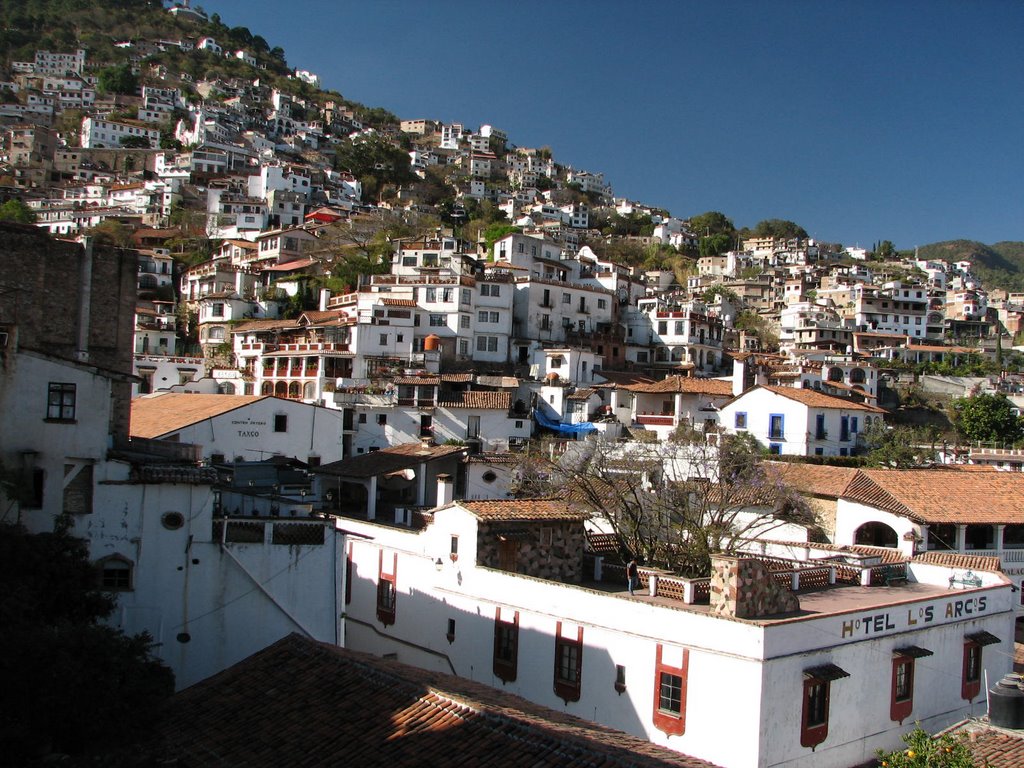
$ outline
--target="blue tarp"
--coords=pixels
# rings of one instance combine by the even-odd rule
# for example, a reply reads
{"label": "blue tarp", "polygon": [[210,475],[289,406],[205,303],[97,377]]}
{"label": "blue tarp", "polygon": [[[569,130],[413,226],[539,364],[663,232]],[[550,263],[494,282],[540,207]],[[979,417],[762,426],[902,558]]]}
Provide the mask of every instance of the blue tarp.
{"label": "blue tarp", "polygon": [[572,424],[567,424],[554,421],[544,415],[539,408],[534,410],[535,417],[540,426],[557,431],[563,434],[586,434],[597,431],[596,427],[593,423],[587,422]]}

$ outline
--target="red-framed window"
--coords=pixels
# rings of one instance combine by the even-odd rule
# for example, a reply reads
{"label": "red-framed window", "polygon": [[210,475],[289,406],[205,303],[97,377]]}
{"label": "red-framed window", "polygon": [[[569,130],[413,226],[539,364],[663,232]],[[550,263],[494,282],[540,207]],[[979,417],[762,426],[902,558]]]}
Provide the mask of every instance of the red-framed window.
{"label": "red-framed window", "polygon": [[983,670],[983,646],[1000,642],[998,637],[986,631],[979,631],[965,636],[963,651],[961,695],[963,699],[971,701],[980,693]]}
{"label": "red-framed window", "polygon": [[801,724],[801,746],[813,748],[827,739],[831,690],[831,682],[850,675],[835,664],[826,664],[821,666],[810,668],[804,671]]}
{"label": "red-framed window", "polygon": [[515,611],[510,618],[503,619],[500,605],[495,612],[493,655],[492,667],[494,675],[504,682],[514,682],[517,677],[518,653],[519,612]]}
{"label": "red-framed window", "polygon": [[377,604],[376,611],[378,620],[385,626],[393,625],[396,620],[397,588],[397,567],[398,555],[394,552],[392,565],[390,573],[386,573],[384,569],[384,553],[382,549],[379,554],[379,570],[377,594]]}
{"label": "red-framed window", "polygon": [[907,646],[894,649],[892,661],[890,711],[890,719],[902,723],[910,714],[913,708],[914,690],[917,659],[932,655],[932,651],[916,646]]}
{"label": "red-framed window", "polygon": [[556,626],[556,631],[554,661],[554,692],[566,702],[580,700],[581,690],[583,651],[583,626],[577,627],[575,640],[570,636],[562,636],[563,624],[560,620]]}
{"label": "red-framed window", "polygon": [[689,649],[670,648],[666,650],[660,642],[656,648],[653,712],[653,722],[656,728],[669,735],[682,735],[685,731]]}

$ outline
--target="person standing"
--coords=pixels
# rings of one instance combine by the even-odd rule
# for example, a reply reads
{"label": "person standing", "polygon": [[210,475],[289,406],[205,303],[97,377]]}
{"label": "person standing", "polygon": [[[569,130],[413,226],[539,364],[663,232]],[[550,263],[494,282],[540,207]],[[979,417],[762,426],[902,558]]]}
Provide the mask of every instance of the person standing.
{"label": "person standing", "polygon": [[631,596],[634,596],[634,591],[638,585],[639,579],[638,566],[635,557],[632,557],[626,567],[626,572],[628,583],[628,589]]}

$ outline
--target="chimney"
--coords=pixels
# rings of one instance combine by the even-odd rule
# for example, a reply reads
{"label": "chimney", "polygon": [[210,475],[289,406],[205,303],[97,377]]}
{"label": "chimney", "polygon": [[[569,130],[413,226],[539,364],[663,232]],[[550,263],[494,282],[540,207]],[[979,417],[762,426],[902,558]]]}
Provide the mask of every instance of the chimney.
{"label": "chimney", "polygon": [[733,358],[732,387],[732,395],[735,397],[741,395],[745,389],[746,367],[746,358],[741,355]]}
{"label": "chimney", "polygon": [[454,497],[454,486],[452,477],[448,474],[439,474],[437,477],[437,490],[436,507],[442,507],[452,502]]}

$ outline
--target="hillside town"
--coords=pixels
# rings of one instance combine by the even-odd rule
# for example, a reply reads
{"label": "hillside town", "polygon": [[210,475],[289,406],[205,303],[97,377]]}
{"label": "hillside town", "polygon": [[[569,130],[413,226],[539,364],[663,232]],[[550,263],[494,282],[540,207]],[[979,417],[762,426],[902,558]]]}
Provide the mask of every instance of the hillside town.
{"label": "hillside town", "polygon": [[[296,705],[379,708],[378,721],[400,706],[469,707],[568,754],[604,755],[610,765],[853,768],[895,748],[915,722],[929,733],[963,729],[980,749],[1024,721],[999,715],[990,702],[1014,670],[1016,637],[1024,633],[1024,457],[1013,433],[986,440],[953,429],[910,430],[922,401],[1005,400],[1018,420],[1024,384],[1014,343],[1024,329],[1024,295],[983,285],[970,264],[815,240],[790,221],[739,232],[722,214],[678,217],[652,203],[617,197],[602,171],[563,165],[549,147],[522,148],[501,127],[383,116],[321,89],[317,73],[296,69],[271,77],[284,58],[216,38],[207,14],[184,0],[162,10],[187,35],[116,41],[120,61],[95,60],[90,50],[36,50],[33,59],[1,63],[0,228],[0,520],[37,534],[61,525],[86,541],[99,588],[118,598],[110,625],[153,638],[153,655],[173,670],[180,699],[170,740],[192,765],[223,736],[195,713],[246,705],[294,668]],[[311,679],[332,674],[374,699],[306,691]],[[875,461],[889,434],[911,455]],[[516,748],[477,724],[493,755]],[[202,66],[173,69],[167,51]],[[241,738],[230,760],[249,760]]]}

